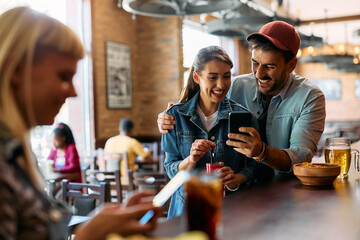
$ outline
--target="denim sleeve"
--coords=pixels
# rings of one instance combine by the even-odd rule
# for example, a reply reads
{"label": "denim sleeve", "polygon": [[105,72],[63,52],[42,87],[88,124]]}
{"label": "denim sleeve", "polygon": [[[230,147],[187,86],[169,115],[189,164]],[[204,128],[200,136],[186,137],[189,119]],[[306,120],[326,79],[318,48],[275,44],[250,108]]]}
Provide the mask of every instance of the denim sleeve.
{"label": "denim sleeve", "polygon": [[[290,149],[284,149],[287,153],[289,157],[291,162],[291,166],[294,164],[304,162],[311,162],[312,158],[317,150],[317,144],[321,136],[324,129],[326,112],[325,111],[325,98],[323,94],[320,90],[315,89],[308,97],[302,111],[300,116],[297,120],[295,124],[291,133],[290,140]],[[292,172],[292,166],[290,170]]]}
{"label": "denim sleeve", "polygon": [[170,179],[174,177],[178,172],[178,166],[183,159],[179,151],[179,149],[176,136],[176,131],[177,130],[173,129],[168,131],[170,132],[162,135],[162,139],[161,144],[162,149],[165,153],[165,157],[164,164],[166,171]]}

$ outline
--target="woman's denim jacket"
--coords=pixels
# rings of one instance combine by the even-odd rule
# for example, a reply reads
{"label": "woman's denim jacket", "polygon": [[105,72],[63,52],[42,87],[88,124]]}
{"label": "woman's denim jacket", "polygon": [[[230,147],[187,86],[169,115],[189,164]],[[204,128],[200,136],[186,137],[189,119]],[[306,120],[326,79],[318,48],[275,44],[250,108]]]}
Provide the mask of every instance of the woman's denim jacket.
{"label": "woman's denim jacket", "polygon": [[[216,145],[214,151],[214,161],[222,161],[225,165],[229,167],[236,173],[243,173],[247,179],[247,183],[251,182],[253,178],[255,161],[237,152],[232,147],[225,145],[228,138],[228,120],[230,112],[236,111],[249,112],[244,107],[226,98],[218,105],[218,115],[215,123],[208,133],[206,131],[197,112],[197,106],[199,95],[199,91],[193,98],[186,102],[177,104],[170,108],[166,113],[173,116],[176,122],[174,129],[169,130],[169,133],[162,135],[162,150],[167,154],[164,163],[168,177],[173,178],[178,172],[178,166],[181,161],[190,155],[192,143],[197,139],[207,139],[213,141]],[[181,188],[174,193],[171,199],[168,215],[168,219],[182,214],[185,203],[183,189]],[[205,169],[206,163],[210,162],[210,151],[200,159],[196,166],[196,169]],[[257,119],[253,118],[253,128],[258,129]]]}

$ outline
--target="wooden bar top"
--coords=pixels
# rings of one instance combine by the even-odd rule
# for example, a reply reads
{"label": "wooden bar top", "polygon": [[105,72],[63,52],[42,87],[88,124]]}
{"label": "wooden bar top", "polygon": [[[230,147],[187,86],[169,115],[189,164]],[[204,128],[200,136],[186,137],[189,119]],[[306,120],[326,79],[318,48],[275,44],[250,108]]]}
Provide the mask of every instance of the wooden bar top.
{"label": "wooden bar top", "polygon": [[[350,169],[348,180],[335,180],[333,185],[325,187],[309,187],[302,185],[300,181],[294,176],[278,176],[271,182],[267,184],[251,187],[226,196],[223,200],[223,230],[222,239],[299,239],[360,239],[360,173],[355,171],[352,162]],[[152,234],[152,236],[163,237],[173,237],[186,232],[186,217],[183,215],[179,217],[159,224],[157,228]]]}

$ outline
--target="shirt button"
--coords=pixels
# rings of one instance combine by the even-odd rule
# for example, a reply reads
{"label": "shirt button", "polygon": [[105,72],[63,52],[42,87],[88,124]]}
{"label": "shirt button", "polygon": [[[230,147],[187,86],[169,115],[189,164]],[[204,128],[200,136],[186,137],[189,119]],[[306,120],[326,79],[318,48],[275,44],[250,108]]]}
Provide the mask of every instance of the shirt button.
{"label": "shirt button", "polygon": [[211,140],[215,140],[215,136],[211,136]]}

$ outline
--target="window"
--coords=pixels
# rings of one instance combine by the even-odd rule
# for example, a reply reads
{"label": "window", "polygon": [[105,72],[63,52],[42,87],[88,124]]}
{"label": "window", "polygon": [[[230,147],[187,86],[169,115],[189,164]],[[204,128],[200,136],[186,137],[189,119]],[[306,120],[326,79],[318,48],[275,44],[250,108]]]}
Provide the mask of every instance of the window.
{"label": "window", "polygon": [[340,100],[341,98],[341,92],[342,90],[341,85],[341,81],[337,79],[322,79],[320,80],[313,80],[312,82],[320,88],[324,94],[326,100]]}
{"label": "window", "polygon": [[[74,80],[74,85],[78,94],[77,98],[68,99],[61,109],[55,119],[55,123],[62,122],[69,124],[73,132],[77,147],[80,155],[91,152],[92,139],[90,117],[90,98],[93,96],[89,96],[91,82],[89,80],[90,73],[89,72],[91,64],[88,57],[86,57],[81,61],[79,62],[77,74]],[[76,33],[82,38],[84,37],[84,33],[79,31],[83,29],[83,13],[85,5],[88,1],[86,0],[71,1],[61,0],[54,1],[42,0],[0,0],[0,12],[3,12],[11,8],[19,6],[27,6],[44,13],[68,25],[69,22]],[[52,146],[51,134],[53,126],[37,126],[31,133],[31,143],[32,149],[36,156],[40,159],[46,158],[48,155]],[[70,8],[72,12],[67,12]],[[68,7],[70,3],[72,7]]]}
{"label": "window", "polygon": [[355,80],[355,93],[356,99],[360,99],[360,79],[359,78]]}
{"label": "window", "polygon": [[203,32],[192,27],[191,27],[184,25],[183,30],[183,63],[184,67],[190,68],[193,62],[198,51],[203,48],[207,46],[216,45],[220,46],[221,45],[221,41],[220,37]]}
{"label": "window", "polygon": [[[184,73],[184,87],[187,81],[190,69],[192,65],[196,55],[200,49],[209,46],[214,45],[223,47],[224,49],[235,64],[235,50],[234,43],[233,39],[229,38],[222,37],[206,33],[203,29],[202,31],[200,24],[198,24],[184,20],[183,31],[182,29],[183,41],[183,66],[186,70]],[[235,70],[233,67],[232,71],[233,75]]]}
{"label": "window", "polygon": [[220,37],[214,35],[208,34],[198,29],[201,26],[196,27],[184,24],[182,32],[183,40],[183,67],[186,69],[184,73],[184,81],[183,85],[185,86],[189,75],[189,72],[195,58],[195,57],[199,50],[207,46],[215,45],[220,46],[221,41]]}

